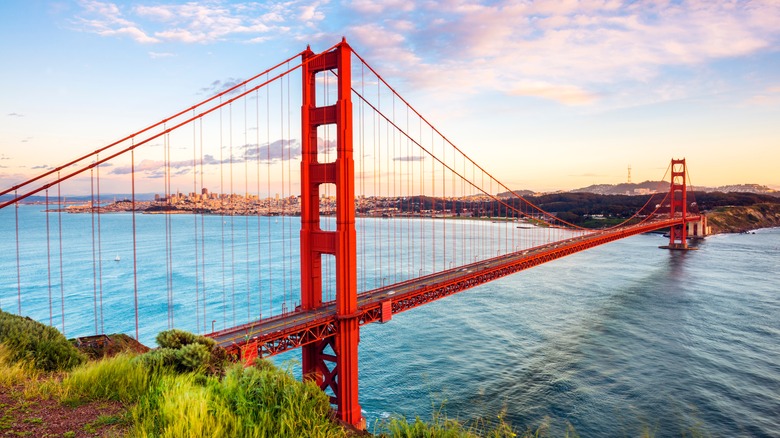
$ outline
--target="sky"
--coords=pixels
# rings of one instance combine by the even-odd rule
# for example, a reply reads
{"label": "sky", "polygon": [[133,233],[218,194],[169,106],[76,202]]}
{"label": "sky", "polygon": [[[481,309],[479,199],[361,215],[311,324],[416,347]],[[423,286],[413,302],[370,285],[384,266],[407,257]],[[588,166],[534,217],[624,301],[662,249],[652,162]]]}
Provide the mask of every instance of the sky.
{"label": "sky", "polygon": [[633,182],[660,179],[672,158],[686,158],[692,184],[702,187],[755,182],[780,190],[780,1],[619,1],[615,0],[505,1],[474,1],[340,0],[244,2],[236,1],[76,1],[4,0],[0,5],[0,188],[8,187],[40,171],[97,148],[193,104],[224,85],[251,76],[311,45],[314,51],[326,49],[343,38],[450,140],[511,188],[547,191],[625,182],[629,165]]}

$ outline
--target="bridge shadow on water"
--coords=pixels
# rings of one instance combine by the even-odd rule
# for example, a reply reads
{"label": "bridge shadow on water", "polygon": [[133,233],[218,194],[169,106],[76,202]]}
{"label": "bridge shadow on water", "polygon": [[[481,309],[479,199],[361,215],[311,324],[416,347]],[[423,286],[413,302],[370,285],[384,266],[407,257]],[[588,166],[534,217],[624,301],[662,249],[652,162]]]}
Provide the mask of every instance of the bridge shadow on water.
{"label": "bridge shadow on water", "polygon": [[[407,351],[390,355],[397,343],[382,335],[384,352],[362,343],[363,357],[384,356],[384,369],[399,365],[408,383],[365,371],[364,385],[385,385],[387,399],[417,399],[418,415],[442,404],[448,415],[466,420],[480,414],[489,423],[500,411],[506,411],[505,419],[515,426],[537,426],[549,422],[553,437],[563,435],[568,421],[583,436],[637,436],[644,430],[676,431],[697,425],[696,412],[677,396],[686,389],[679,376],[686,373],[686,349],[689,342],[678,321],[684,321],[689,300],[680,284],[686,277],[687,254],[667,253],[647,244],[653,237],[640,237],[621,244],[613,256],[598,249],[491,284],[464,295],[448,298],[439,309],[426,307],[410,314],[414,321],[403,322],[416,340],[405,334]],[[612,275],[626,259],[643,255],[653,257],[639,273]],[[446,311],[456,322],[436,320],[436,312]],[[412,350],[422,343],[436,345],[421,351]],[[378,401],[370,397],[362,403],[368,408]],[[373,370],[374,364],[361,364],[362,370]],[[409,383],[405,390],[392,387]],[[639,247],[641,255],[631,255]],[[364,341],[374,338],[369,332]]]}

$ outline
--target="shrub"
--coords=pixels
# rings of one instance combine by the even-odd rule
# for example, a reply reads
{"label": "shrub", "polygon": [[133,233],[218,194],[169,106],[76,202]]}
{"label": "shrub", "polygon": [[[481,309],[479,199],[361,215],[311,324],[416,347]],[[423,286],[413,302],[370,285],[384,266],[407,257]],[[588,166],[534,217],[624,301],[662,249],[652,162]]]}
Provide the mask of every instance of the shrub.
{"label": "shrub", "polygon": [[68,370],[84,362],[85,358],[57,329],[44,325],[29,318],[13,315],[0,310],[0,342],[6,345],[10,352],[9,359],[13,362],[23,361],[29,363],[37,369],[45,371],[53,371]]}
{"label": "shrub", "polygon": [[210,358],[210,350],[205,346],[199,343],[195,343],[184,346],[178,350],[176,355],[178,360],[178,364],[182,371],[198,371],[205,370]]}
{"label": "shrub", "polygon": [[157,348],[159,349],[152,350],[138,357],[137,360],[144,364],[148,369],[153,370],[164,368],[175,367],[178,362],[177,350],[170,348]]}
{"label": "shrub", "polygon": [[158,345],[163,348],[179,349],[184,346],[194,343],[197,337],[195,334],[181,330],[175,329],[170,329],[172,330],[163,331],[158,334],[155,339]]}
{"label": "shrub", "polygon": [[158,366],[171,367],[180,372],[198,371],[213,375],[222,374],[227,357],[225,350],[217,345],[213,339],[193,334],[182,330],[174,329],[161,332],[157,335],[156,340],[160,348],[144,355],[142,359],[148,366],[153,367]]}

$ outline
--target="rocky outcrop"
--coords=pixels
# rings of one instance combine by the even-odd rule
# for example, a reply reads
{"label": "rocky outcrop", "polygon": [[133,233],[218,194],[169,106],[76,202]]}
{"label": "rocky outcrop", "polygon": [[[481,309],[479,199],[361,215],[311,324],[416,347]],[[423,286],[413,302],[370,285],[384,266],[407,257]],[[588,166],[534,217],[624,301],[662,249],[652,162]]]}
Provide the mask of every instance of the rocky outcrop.
{"label": "rocky outcrop", "polygon": [[780,227],[780,203],[762,203],[749,206],[733,206],[719,207],[711,211],[706,213],[709,225],[712,227],[712,233],[737,233],[760,228]]}

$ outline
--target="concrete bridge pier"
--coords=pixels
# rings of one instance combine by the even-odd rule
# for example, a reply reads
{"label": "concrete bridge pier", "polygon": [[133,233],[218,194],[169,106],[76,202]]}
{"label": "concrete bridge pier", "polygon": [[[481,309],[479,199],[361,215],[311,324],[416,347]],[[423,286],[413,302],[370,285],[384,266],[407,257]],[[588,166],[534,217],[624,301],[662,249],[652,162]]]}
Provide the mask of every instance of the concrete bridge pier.
{"label": "concrete bridge pier", "polygon": [[696,239],[702,239],[707,236],[711,234],[711,227],[708,225],[706,216],[702,214],[700,221],[692,222],[687,222],[687,234],[689,238]]}

